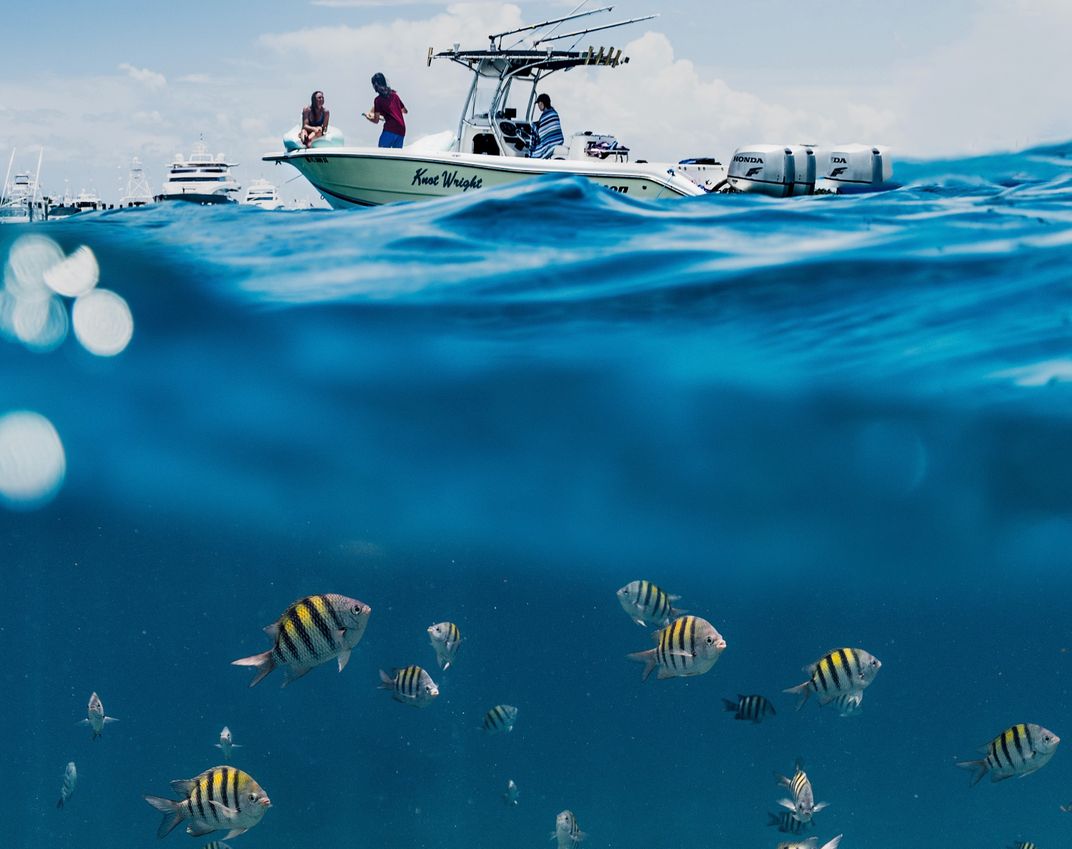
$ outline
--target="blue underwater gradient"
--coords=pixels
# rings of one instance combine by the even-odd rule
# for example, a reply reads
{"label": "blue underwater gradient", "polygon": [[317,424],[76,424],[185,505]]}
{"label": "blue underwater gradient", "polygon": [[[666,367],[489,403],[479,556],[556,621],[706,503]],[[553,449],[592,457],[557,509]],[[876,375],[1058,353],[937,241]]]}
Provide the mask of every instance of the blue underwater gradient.
{"label": "blue underwater gradient", "polygon": [[[1065,846],[1072,837],[1072,722],[1069,558],[1072,550],[1072,144],[1008,155],[898,166],[902,189],[880,195],[779,200],[724,195],[646,205],[565,177],[423,204],[334,213],[158,206],[0,230],[0,251],[26,232],[47,233],[68,251],[89,244],[107,286],[131,304],[135,337],[119,357],[93,358],[71,338],[48,354],[0,340],[0,412],[30,408],[52,421],[67,451],[67,476],[54,501],[33,511],[0,509],[0,765],[4,847],[203,846],[179,831],[157,842],[158,815],[141,799],[223,761],[214,744],[226,724],[242,746],[232,760],[266,787],[274,806],[234,847],[544,847],[561,809],[573,809],[590,848],[771,847],[784,838],[764,824],[782,792],[773,779],[802,756],[824,810],[815,817],[820,844],[843,831],[842,848]],[[253,690],[232,660],[269,647],[262,631],[295,598],[318,591],[351,594],[374,607],[370,627],[343,674],[326,665],[283,690],[279,671]],[[679,605],[712,621],[729,643],[720,663],[699,679],[644,682],[626,655],[653,643],[619,608],[614,590],[643,576],[682,596]],[[1036,776],[971,788],[957,762],[1014,722],[1039,722],[1067,740]],[[781,693],[804,679],[801,666],[842,645],[865,647],[884,663],[855,718]],[[377,690],[378,668],[427,665],[443,695],[419,712]],[[439,673],[424,628],[445,618],[457,622],[465,639],[452,669]],[[779,712],[756,727],[724,713],[721,698],[765,693]],[[96,743],[77,722],[93,689],[118,719]],[[487,737],[479,729],[484,711],[499,702],[521,709],[513,734]],[[55,809],[66,761],[78,762],[79,787],[62,812]],[[499,798],[511,777],[521,789],[516,809]]]}

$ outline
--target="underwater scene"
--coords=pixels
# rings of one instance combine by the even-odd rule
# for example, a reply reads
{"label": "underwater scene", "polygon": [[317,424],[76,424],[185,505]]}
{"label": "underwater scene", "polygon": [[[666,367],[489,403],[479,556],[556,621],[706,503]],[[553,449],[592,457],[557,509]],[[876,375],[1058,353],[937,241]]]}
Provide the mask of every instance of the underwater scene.
{"label": "underwater scene", "polygon": [[342,212],[156,205],[0,229],[0,583],[3,708],[0,781],[5,846],[18,847],[532,847],[740,849],[797,845],[850,849],[1060,847],[1072,844],[1072,701],[1072,144],[969,159],[899,163],[890,193],[784,199],[730,194],[643,204],[572,177],[545,178],[433,202]]}

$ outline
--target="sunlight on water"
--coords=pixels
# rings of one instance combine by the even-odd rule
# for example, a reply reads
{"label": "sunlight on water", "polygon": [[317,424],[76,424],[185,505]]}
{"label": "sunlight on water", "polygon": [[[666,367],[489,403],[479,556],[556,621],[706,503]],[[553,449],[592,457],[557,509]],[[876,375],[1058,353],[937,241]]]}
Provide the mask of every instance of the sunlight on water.
{"label": "sunlight on water", "polygon": [[43,274],[44,282],[57,294],[69,297],[77,297],[90,291],[99,281],[99,266],[93,251],[87,246],[81,246],[65,259],[47,269]]}
{"label": "sunlight on water", "polygon": [[126,301],[110,290],[96,289],[76,299],[72,312],[73,326],[77,338],[88,351],[99,356],[114,356],[125,349],[133,335],[133,317]]}
{"label": "sunlight on water", "polygon": [[40,506],[52,498],[62,484],[66,469],[65,453],[59,435],[51,423],[41,415],[28,411],[16,411],[0,417],[0,495],[10,506],[29,508]]}

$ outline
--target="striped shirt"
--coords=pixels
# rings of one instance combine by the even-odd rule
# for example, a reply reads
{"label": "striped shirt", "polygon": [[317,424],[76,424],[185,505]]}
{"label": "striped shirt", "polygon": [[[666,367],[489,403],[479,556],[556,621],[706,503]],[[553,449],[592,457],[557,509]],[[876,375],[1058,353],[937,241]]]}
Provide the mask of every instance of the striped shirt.
{"label": "striped shirt", "polygon": [[543,112],[537,123],[531,154],[531,158],[551,158],[554,147],[564,144],[564,139],[558,114],[554,107],[547,107]]}

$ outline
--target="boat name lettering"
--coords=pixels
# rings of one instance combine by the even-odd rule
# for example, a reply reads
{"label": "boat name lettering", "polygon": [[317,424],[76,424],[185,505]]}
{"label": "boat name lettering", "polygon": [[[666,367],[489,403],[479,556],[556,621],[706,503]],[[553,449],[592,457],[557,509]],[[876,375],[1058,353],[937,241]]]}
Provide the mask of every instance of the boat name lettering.
{"label": "boat name lettering", "polygon": [[305,157],[306,161],[312,163],[323,164],[327,164],[328,160],[327,157],[321,156],[314,156],[310,155]]}
{"label": "boat name lettering", "polygon": [[457,170],[445,170],[434,176],[429,176],[427,168],[417,168],[411,182],[411,186],[430,186],[459,189],[463,192],[482,188],[483,178],[475,176],[465,177],[460,176]]}
{"label": "boat name lettering", "polygon": [[734,160],[735,162],[763,164],[764,160],[760,157],[741,155],[735,155]]}

